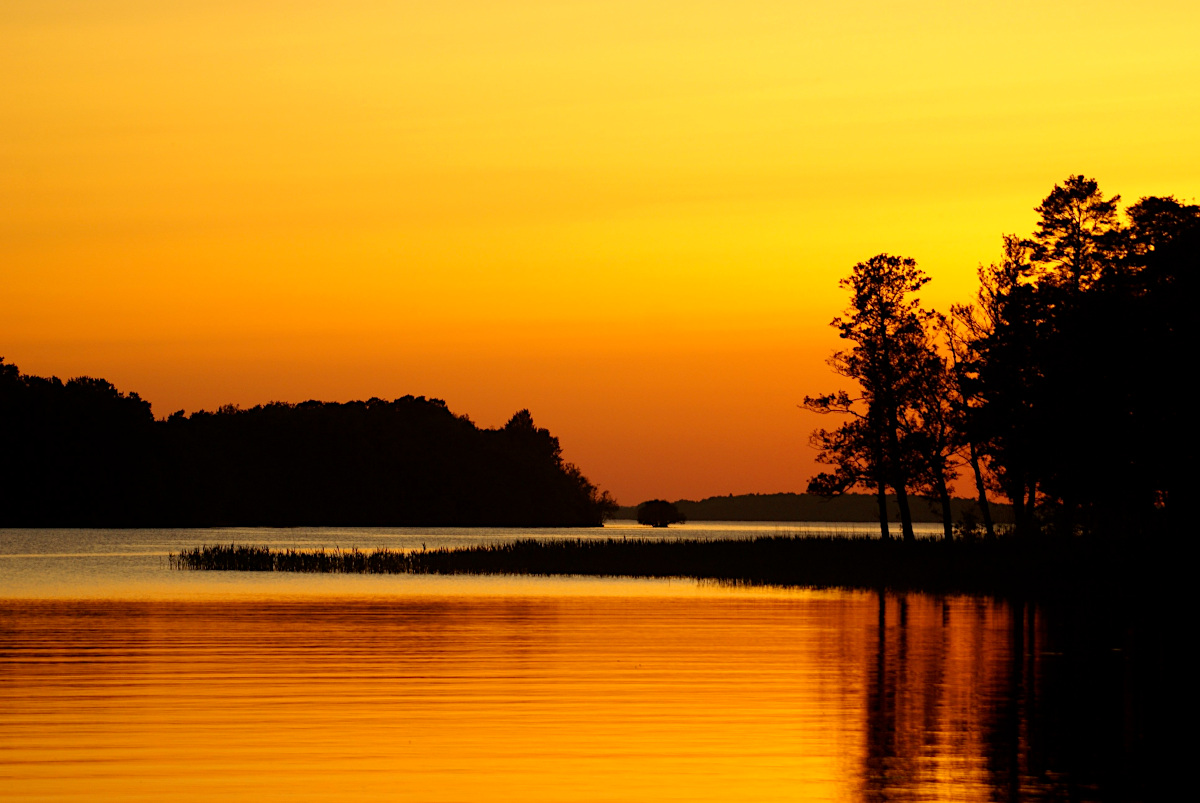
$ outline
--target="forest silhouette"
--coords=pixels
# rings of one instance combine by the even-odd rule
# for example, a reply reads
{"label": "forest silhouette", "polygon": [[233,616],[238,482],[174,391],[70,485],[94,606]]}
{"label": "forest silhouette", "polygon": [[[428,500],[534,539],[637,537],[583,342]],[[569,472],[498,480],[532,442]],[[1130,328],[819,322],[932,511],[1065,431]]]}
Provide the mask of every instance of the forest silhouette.
{"label": "forest silhouette", "polygon": [[528,410],[519,411],[500,429],[480,429],[465,416],[455,416],[442,400],[408,396],[390,401],[272,403],[242,410],[230,404],[214,412],[177,413],[155,421],[148,402],[101,379],[81,377],[66,381],[21,374],[15,365],[0,362],[0,435],[5,445],[0,470],[0,526],[152,527],[348,525],[353,526],[598,526],[616,504],[562,457],[558,439],[535,425]]}
{"label": "forest silhouette", "polygon": [[974,302],[955,305],[947,316],[922,307],[916,293],[929,281],[912,259],[883,253],[858,264],[841,284],[852,294],[849,306],[832,323],[848,346],[832,355],[828,364],[856,387],[803,399],[807,410],[843,417],[840,426],[813,432],[819,462],[832,467],[811,480],[808,491],[831,497],[859,487],[876,493],[882,537],[890,537],[886,499],[895,494],[904,540],[913,540],[910,494],[938,500],[946,539],[953,538],[949,489],[962,470],[970,471],[988,537],[996,534],[987,491],[997,492],[1011,503],[1016,534],[1127,538],[1179,526],[1187,452],[1180,443],[1188,414],[1185,346],[1191,343],[1193,285],[1200,249],[1200,207],[1169,197],[1144,197],[1120,214],[1120,196],[1104,197],[1095,180],[1076,174],[1055,187],[1037,208],[1038,226],[1029,237],[1005,236],[1002,260],[978,269],[980,284]]}

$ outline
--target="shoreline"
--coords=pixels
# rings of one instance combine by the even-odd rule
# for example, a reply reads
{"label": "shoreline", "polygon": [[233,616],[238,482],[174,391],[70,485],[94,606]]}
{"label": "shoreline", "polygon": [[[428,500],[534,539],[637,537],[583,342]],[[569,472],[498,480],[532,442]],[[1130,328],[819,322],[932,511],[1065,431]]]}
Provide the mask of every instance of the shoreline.
{"label": "shoreline", "polygon": [[1147,562],[1142,552],[1127,545],[1069,539],[969,541],[923,539],[913,542],[862,537],[773,535],[731,540],[654,540],[650,539],[556,540],[524,539],[505,544],[413,551],[379,549],[371,551],[274,549],[246,544],[206,545],[170,555],[169,564],[174,569],[210,571],[278,571],[316,573],[560,575],[627,577],[682,577],[738,583],[825,588],[876,589],[938,593],[968,593],[1008,597],[1054,597],[1082,592],[1133,593],[1149,585],[1141,568]]}

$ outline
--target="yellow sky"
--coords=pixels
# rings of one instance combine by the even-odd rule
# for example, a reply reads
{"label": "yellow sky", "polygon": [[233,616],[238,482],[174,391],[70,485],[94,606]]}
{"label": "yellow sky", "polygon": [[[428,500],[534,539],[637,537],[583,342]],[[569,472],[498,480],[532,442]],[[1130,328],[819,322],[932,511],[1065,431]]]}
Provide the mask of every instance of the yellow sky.
{"label": "yellow sky", "polygon": [[925,297],[939,307],[970,295],[976,263],[996,258],[1001,233],[1032,229],[1033,208],[1058,180],[1081,171],[1130,201],[1147,194],[1200,195],[1200,6],[1192,2],[825,3],[767,2],[130,2],[7,0],[0,8],[0,354],[29,373],[102,376],[153,401],[156,414],[232,403],[431,394],[483,425],[497,425],[522,406],[561,438],[568,458],[624,502],[734,492],[801,490],[813,468],[806,434],[818,422],[794,406],[803,396],[834,385],[822,360],[838,342],[827,324],[845,302],[836,282],[855,263],[883,250],[914,257],[934,279]]}

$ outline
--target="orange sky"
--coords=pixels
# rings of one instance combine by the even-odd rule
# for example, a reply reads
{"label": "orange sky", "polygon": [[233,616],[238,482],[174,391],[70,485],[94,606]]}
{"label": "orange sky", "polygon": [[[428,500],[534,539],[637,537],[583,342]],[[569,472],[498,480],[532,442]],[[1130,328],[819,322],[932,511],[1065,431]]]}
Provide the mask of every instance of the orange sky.
{"label": "orange sky", "polygon": [[803,396],[835,385],[822,360],[839,343],[827,324],[845,302],[835,283],[857,262],[883,250],[914,257],[934,279],[925,297],[938,307],[970,296],[976,263],[996,258],[1001,233],[1030,231],[1034,207],[1056,182],[1081,171],[1130,201],[1147,194],[1200,195],[1200,6],[1192,2],[925,3],[665,2],[191,2],[7,0],[0,11],[0,354],[27,373],[102,376],[151,400],[157,415],[224,404],[430,394],[489,427],[525,406],[561,439],[566,455],[619,500],[801,490],[814,467],[806,435],[820,421],[795,407]]}

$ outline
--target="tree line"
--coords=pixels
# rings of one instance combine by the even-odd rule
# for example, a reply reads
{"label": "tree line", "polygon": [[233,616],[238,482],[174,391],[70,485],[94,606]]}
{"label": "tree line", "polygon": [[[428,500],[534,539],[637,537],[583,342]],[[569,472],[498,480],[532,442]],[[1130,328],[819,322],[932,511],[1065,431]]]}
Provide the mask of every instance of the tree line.
{"label": "tree line", "polygon": [[[877,499],[871,494],[848,492],[833,497],[804,493],[749,494],[714,496],[698,500],[680,499],[672,502],[676,509],[690,521],[825,522],[869,522],[878,520]],[[974,498],[951,497],[952,519],[960,530],[965,523],[981,521],[981,513]],[[913,522],[941,522],[940,506],[922,496],[909,505]],[[1011,509],[1004,503],[992,503],[989,512],[997,522],[1011,523]],[[612,518],[636,520],[639,506],[621,506]],[[896,497],[889,493],[887,499],[890,522],[899,521]]]}
{"label": "tree line", "polygon": [[1200,207],[1170,197],[1145,197],[1121,211],[1120,196],[1105,197],[1095,180],[1076,174],[1057,186],[1037,207],[1038,225],[1028,236],[1004,235],[1001,259],[978,268],[979,285],[974,298],[942,313],[922,307],[918,295],[929,279],[911,258],[880,254],[858,264],[840,284],[851,293],[849,306],[831,323],[848,344],[829,358],[831,368],[856,388],[803,398],[806,410],[843,416],[840,426],[817,429],[811,437],[821,463],[830,467],[810,480],[808,492],[831,496],[862,487],[877,497],[881,535],[890,538],[885,499],[890,491],[899,503],[902,538],[913,539],[910,497],[917,494],[937,501],[946,538],[953,537],[949,488],[964,473],[973,485],[982,515],[978,532],[995,537],[988,493],[999,494],[1012,505],[1015,533],[1123,538],[1178,525],[1185,490],[1181,485],[1189,458],[1186,342],[1190,343],[1192,283],[1200,256]]}
{"label": "tree line", "polygon": [[465,416],[454,415],[442,400],[408,396],[389,401],[274,403],[243,409],[228,404],[214,412],[176,413],[158,421],[138,393],[123,393],[105,380],[79,376],[68,381],[21,374],[15,365],[0,362],[0,527],[151,527],[348,525],[353,526],[598,526],[617,506],[562,457],[558,439],[535,425],[527,409],[516,413],[502,429],[480,429]]}

